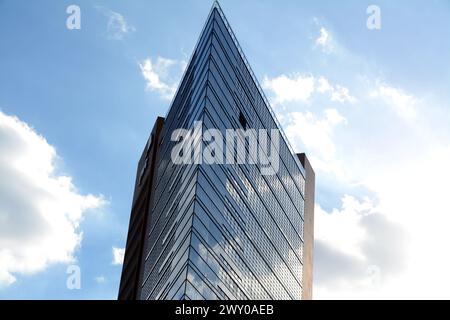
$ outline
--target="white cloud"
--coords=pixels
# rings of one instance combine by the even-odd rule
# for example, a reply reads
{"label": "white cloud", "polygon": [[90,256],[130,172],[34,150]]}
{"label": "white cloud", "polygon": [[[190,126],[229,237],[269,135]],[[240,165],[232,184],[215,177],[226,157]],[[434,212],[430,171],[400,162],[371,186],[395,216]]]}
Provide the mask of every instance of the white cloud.
{"label": "white cloud", "polygon": [[[420,285],[420,290],[416,290],[408,294],[415,297],[440,298],[449,298],[447,289],[450,285],[450,276],[447,272],[450,268],[450,254],[448,248],[450,241],[450,235],[448,231],[450,224],[450,204],[448,200],[448,181],[450,181],[450,171],[448,167],[450,160],[450,141],[444,146],[431,141],[432,149],[421,154],[417,154],[415,158],[406,163],[402,163],[396,166],[389,166],[380,170],[378,176],[372,174],[367,177],[366,184],[376,191],[380,199],[380,206],[382,210],[389,213],[391,218],[400,223],[409,230],[412,236],[409,242],[408,261],[408,268],[401,280],[408,283],[424,270],[428,270],[426,277]],[[418,146],[418,150],[426,150]]]}
{"label": "white cloud", "polygon": [[340,85],[332,86],[329,82],[327,78],[323,77],[319,77],[317,81],[317,92],[322,93],[322,94],[329,93],[330,95],[330,100],[339,102],[343,103],[345,102],[354,103],[358,100],[357,99],[349,94],[349,89],[345,87]]}
{"label": "white cloud", "polygon": [[302,150],[301,141],[313,158],[317,160],[328,160],[334,157],[336,148],[333,139],[333,135],[336,127],[340,125],[345,125],[348,121],[335,109],[326,109],[324,112],[324,116],[318,117],[310,112],[295,112],[289,113],[289,122],[285,127],[285,131],[290,141],[294,142],[298,150]]}
{"label": "white cloud", "polygon": [[349,89],[345,87],[338,85],[337,85],[332,92],[331,99],[331,101],[345,102],[347,101],[351,103],[354,103],[356,100],[357,99],[349,94]]}
{"label": "white cloud", "polygon": [[[179,61],[165,58],[161,57],[156,58],[156,63],[152,62],[151,58],[146,58],[142,63],[138,63],[142,74],[147,83],[147,89],[151,91],[159,93],[159,94],[163,99],[170,100],[176,92],[177,86],[178,75],[185,69],[186,65],[186,61]],[[173,77],[171,72],[173,66],[177,66],[178,68],[177,76]]]}
{"label": "white cloud", "polygon": [[335,50],[335,46],[334,39],[333,39],[329,30],[322,26],[319,31],[319,35],[315,42],[315,45],[320,48],[323,52],[328,54],[334,52]]}
{"label": "white cloud", "polygon": [[323,77],[321,77],[317,80],[318,83],[317,87],[317,91],[320,93],[325,93],[333,91],[333,87],[330,84],[327,78]]}
{"label": "white cloud", "polygon": [[288,102],[308,102],[311,96],[314,91],[314,77],[307,75],[306,76],[298,74],[293,76],[281,75],[275,78],[271,79],[265,76],[263,83],[264,88],[271,90],[275,93],[275,99],[274,103],[276,104]]}
{"label": "white cloud", "polygon": [[[374,295],[387,281],[398,276],[402,270],[408,236],[402,227],[380,212],[378,208],[371,199],[366,198],[361,201],[346,194],[342,199],[342,209],[333,209],[330,213],[323,210],[320,205],[316,205],[315,216],[315,289],[315,296],[321,298],[336,298],[336,292],[346,292],[341,298],[362,298]],[[360,292],[365,292],[363,296]]]}
{"label": "white cloud", "polygon": [[383,99],[387,105],[391,107],[400,117],[411,120],[417,117],[417,106],[418,100],[414,96],[407,93],[400,89],[381,83],[377,85],[376,89],[371,93],[371,96]]}
{"label": "white cloud", "polygon": [[316,206],[315,217],[316,226],[315,231],[315,239],[325,242],[334,249],[357,258],[365,258],[361,252],[360,244],[366,235],[364,230],[360,224],[361,218],[374,212],[374,206],[370,199],[364,199],[363,203],[348,195],[345,195],[342,200],[342,210],[333,209],[331,213],[326,212],[318,205]]}
{"label": "white cloud", "polygon": [[184,72],[188,65],[188,61],[186,60],[181,60],[179,63],[181,67],[181,70]]}
{"label": "white cloud", "polygon": [[343,103],[345,102],[354,103],[358,100],[350,94],[349,89],[341,85],[331,85],[328,79],[322,76],[317,78],[311,75],[306,75],[296,74],[292,76],[282,74],[280,76],[273,78],[265,77],[263,83],[263,87],[273,93],[274,95],[272,103],[276,105],[295,102],[310,103],[315,92],[316,93],[329,95],[330,101]]}
{"label": "white cloud", "polygon": [[329,32],[323,27],[321,27],[320,30],[320,35],[316,40],[316,45],[323,47],[325,47],[330,44],[331,38]]}
{"label": "white cloud", "polygon": [[112,249],[113,259],[112,264],[115,265],[122,265],[123,263],[125,253],[125,249],[124,248],[120,248],[114,247]]}
{"label": "white cloud", "polygon": [[128,34],[136,31],[136,28],[128,23],[125,19],[123,15],[117,12],[113,11],[108,8],[100,6],[95,7],[102,12],[108,19],[107,26],[107,30],[108,38],[115,40],[122,40]]}
{"label": "white cloud", "polygon": [[98,208],[105,203],[102,197],[91,195],[83,195],[79,193],[74,185],[70,176],[58,174],[55,163],[58,158],[56,151],[48,142],[25,123],[16,118],[0,112],[0,271],[0,285],[8,285],[14,283],[18,274],[33,274],[43,270],[51,264],[60,263],[68,263],[74,261],[74,253],[81,243],[82,233],[78,228],[85,212],[90,209]]}
{"label": "white cloud", "polygon": [[[382,108],[392,108],[397,111],[413,104],[416,116],[424,107],[423,99],[417,98],[400,88],[378,85],[376,89],[383,98],[374,108],[361,109],[373,103],[373,96],[360,101],[362,108],[347,109],[344,117],[353,121],[343,121],[344,116],[319,116],[311,112],[283,114],[285,119],[293,119],[287,125],[286,133],[294,143],[302,142],[312,160],[318,181],[328,191],[318,195],[318,204],[322,203],[329,193],[336,195],[344,192],[340,186],[350,184],[356,188],[364,189],[370,198],[358,198],[359,190],[351,196],[344,196],[342,207],[326,212],[319,204],[316,209],[316,219],[315,298],[350,298],[355,299],[377,298],[448,298],[447,288],[450,284],[450,256],[447,249],[450,238],[448,231],[450,206],[447,200],[447,185],[450,180],[450,143],[448,128],[437,127],[441,113],[431,114],[435,108],[428,108],[427,117],[416,117],[413,125],[405,125],[402,117],[385,114]],[[326,81],[318,81],[318,87],[324,92],[330,91],[331,85]],[[425,281],[415,282],[417,275],[431,269]],[[324,185],[322,181],[330,181],[331,177],[337,178],[337,185]],[[345,123],[347,127],[336,136],[336,127]],[[373,130],[372,122],[382,124],[381,130]]]}
{"label": "white cloud", "polygon": [[[450,143],[446,145],[433,144],[432,148],[407,162],[398,162],[394,159],[391,163],[371,166],[366,175],[362,176],[363,184],[372,191],[377,201],[366,199],[360,201],[347,195],[343,199],[342,208],[325,212],[320,206],[316,207],[315,230],[316,234],[315,263],[315,298],[320,299],[448,299],[450,256],[448,252],[450,216],[450,206],[447,195],[450,172],[447,168],[450,161]],[[426,276],[419,282],[415,281],[418,274],[423,274],[427,269]],[[357,159],[364,163],[366,159]]]}

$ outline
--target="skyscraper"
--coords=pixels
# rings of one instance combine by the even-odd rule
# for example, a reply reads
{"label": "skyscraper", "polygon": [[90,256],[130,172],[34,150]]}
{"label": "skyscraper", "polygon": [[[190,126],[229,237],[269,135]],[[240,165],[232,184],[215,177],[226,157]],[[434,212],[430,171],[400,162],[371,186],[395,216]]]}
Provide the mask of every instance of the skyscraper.
{"label": "skyscraper", "polygon": [[[312,268],[314,197],[314,173],[305,154],[296,155],[292,150],[219,5],[213,6],[165,119],[158,118],[139,162],[125,256],[118,299],[291,299],[312,298]],[[210,147],[219,137],[227,137],[226,143],[218,143],[213,151]],[[174,154],[184,156],[182,163],[174,161]],[[202,157],[205,150],[213,157],[216,161]],[[179,146],[190,147],[178,153]],[[183,128],[184,136],[176,133]]]}

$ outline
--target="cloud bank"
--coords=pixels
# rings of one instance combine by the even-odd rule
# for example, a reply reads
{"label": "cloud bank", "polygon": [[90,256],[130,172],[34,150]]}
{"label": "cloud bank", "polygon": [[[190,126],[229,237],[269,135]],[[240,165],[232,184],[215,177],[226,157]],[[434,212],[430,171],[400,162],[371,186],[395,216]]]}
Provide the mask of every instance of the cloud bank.
{"label": "cloud bank", "polygon": [[82,233],[79,227],[85,213],[90,210],[99,208],[105,204],[103,197],[90,194],[81,194],[72,181],[72,177],[58,173],[56,163],[58,156],[54,147],[49,144],[45,139],[24,122],[15,117],[4,114],[0,110],[0,286],[10,285],[15,282],[18,275],[24,274],[29,275],[39,272],[56,263],[69,263],[75,261],[74,252],[81,245]]}

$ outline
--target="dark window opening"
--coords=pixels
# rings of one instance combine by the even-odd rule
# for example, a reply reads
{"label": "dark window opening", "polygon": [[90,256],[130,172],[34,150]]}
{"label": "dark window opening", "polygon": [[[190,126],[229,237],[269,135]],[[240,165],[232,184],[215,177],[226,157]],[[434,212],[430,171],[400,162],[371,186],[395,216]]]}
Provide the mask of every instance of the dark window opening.
{"label": "dark window opening", "polygon": [[246,130],[247,128],[247,121],[243,113],[241,112],[240,111],[239,117],[239,121],[242,127]]}

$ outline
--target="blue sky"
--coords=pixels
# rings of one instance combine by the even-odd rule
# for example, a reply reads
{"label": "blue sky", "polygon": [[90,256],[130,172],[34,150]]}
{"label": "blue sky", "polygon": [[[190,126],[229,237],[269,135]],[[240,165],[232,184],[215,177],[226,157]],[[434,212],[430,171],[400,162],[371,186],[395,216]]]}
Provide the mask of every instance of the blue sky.
{"label": "blue sky", "polygon": [[[445,1],[255,1],[225,0],[221,5],[255,73],[260,80],[296,151],[307,151],[316,170],[317,182],[315,295],[320,298],[413,297],[428,292],[433,297],[445,297],[446,292],[437,288],[450,281],[445,271],[450,262],[445,251],[446,231],[442,226],[449,222],[450,205],[446,204],[444,190],[449,172],[446,164],[450,157],[449,121],[450,117],[450,3]],[[211,6],[211,1],[24,1],[0,0],[0,144],[2,173],[11,178],[0,184],[0,299],[53,299],[115,299],[122,266],[113,264],[113,247],[122,248],[125,243],[137,161],[156,117],[167,113],[172,91],[176,88]],[[423,262],[417,260],[414,250],[425,249],[429,243],[418,237],[418,233],[432,241],[435,249],[428,252],[427,258],[436,261],[435,277],[418,289],[412,286],[413,276]],[[20,215],[15,210],[26,194],[21,178],[29,182],[31,192],[49,192],[53,200],[48,216],[42,212],[40,195],[34,195]],[[69,264],[81,266],[81,290],[68,290],[66,269]],[[381,30],[368,30],[366,9],[372,3],[381,9]],[[81,10],[81,30],[68,30],[66,7],[77,4]],[[46,231],[50,220],[68,224],[67,235]],[[35,159],[42,165],[37,169],[31,165],[23,172],[14,167],[13,162],[32,164]],[[15,136],[20,137],[17,150],[11,147]],[[48,239],[41,247],[30,239]],[[59,177],[71,177],[70,184],[60,183]],[[32,221],[25,228],[21,221]],[[7,181],[15,181],[11,189]]]}

